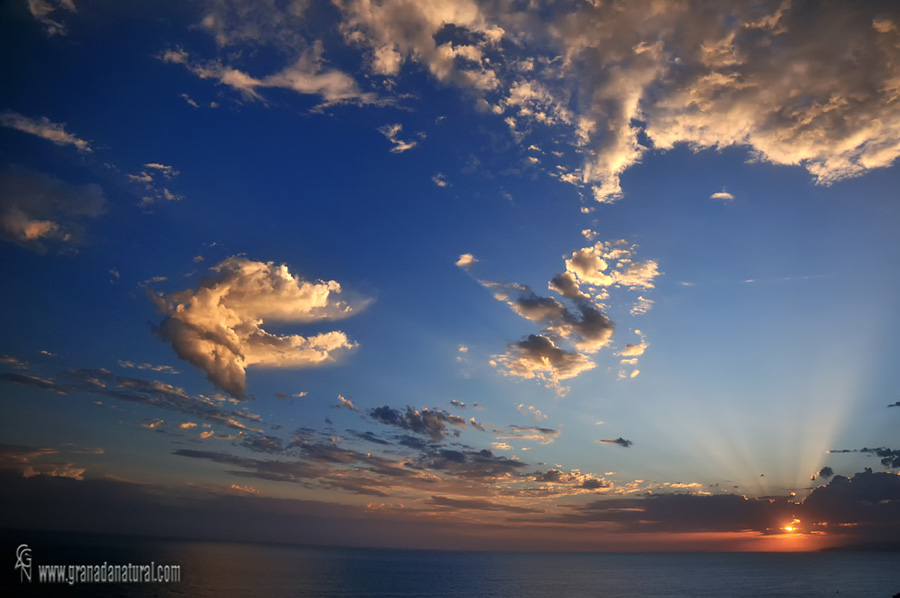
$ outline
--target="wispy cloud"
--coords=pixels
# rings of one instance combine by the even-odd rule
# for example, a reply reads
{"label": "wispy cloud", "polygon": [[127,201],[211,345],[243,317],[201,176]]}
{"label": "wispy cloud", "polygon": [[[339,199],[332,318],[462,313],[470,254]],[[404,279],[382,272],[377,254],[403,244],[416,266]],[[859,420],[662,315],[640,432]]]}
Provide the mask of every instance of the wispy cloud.
{"label": "wispy cloud", "polygon": [[402,130],[402,125],[398,123],[385,125],[377,130],[391,142],[392,146],[390,150],[391,153],[402,153],[411,149],[417,146],[417,141],[404,141],[398,137]]}
{"label": "wispy cloud", "polygon": [[0,122],[3,126],[39,137],[61,146],[71,145],[83,152],[91,152],[92,148],[88,142],[66,131],[65,124],[52,122],[46,117],[34,119],[12,111],[0,112]]}
{"label": "wispy cloud", "polygon": [[27,0],[28,8],[33,17],[43,25],[50,36],[61,35],[66,35],[67,31],[66,26],[58,20],[54,20],[53,14],[61,10],[67,11],[71,13],[77,13],[77,9],[73,0]]}

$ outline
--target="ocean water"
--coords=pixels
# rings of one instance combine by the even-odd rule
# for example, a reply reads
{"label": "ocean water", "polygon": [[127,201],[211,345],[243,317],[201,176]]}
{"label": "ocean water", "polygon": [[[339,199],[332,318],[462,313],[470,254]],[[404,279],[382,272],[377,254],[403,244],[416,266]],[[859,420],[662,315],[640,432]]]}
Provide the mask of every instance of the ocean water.
{"label": "ocean water", "polygon": [[[261,544],[150,540],[107,536],[43,535],[29,537],[33,566],[33,582],[23,584],[14,568],[17,540],[2,539],[0,553],[9,555],[0,596],[45,596],[228,597],[445,598],[706,597],[765,597],[790,598],[826,596],[890,598],[900,591],[900,553],[877,552],[666,554],[531,553],[461,552],[322,548]],[[97,564],[104,563],[174,564],[181,565],[181,582],[166,584],[37,584],[37,564]]]}

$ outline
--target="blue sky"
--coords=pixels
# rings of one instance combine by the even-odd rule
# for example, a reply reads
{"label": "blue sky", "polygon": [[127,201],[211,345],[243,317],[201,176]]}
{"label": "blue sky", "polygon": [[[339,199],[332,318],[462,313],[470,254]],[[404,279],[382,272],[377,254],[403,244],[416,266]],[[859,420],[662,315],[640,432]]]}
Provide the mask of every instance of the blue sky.
{"label": "blue sky", "polygon": [[[887,537],[898,526],[898,319],[894,307],[900,282],[896,158],[900,151],[900,20],[892,3],[794,5],[774,3],[561,3],[346,1],[138,3],[21,0],[1,8],[0,207],[2,474],[24,504],[46,491],[98,510],[78,525],[102,529],[102,515],[135,503],[147,522],[111,530],[335,544],[566,549],[801,549]],[[64,514],[48,520],[34,509],[25,525],[70,528]],[[287,532],[291,521],[306,521],[306,533]],[[241,530],[221,525],[239,516]]]}

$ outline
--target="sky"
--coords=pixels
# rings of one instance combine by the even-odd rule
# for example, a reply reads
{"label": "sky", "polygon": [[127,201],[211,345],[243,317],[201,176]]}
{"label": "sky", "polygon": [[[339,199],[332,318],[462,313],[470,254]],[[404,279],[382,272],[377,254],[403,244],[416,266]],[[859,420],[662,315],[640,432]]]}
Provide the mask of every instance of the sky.
{"label": "sky", "polygon": [[892,2],[794,2],[419,0],[193,0],[189,2],[16,0],[0,4],[0,471],[4,527],[354,546],[519,550],[807,550],[896,540],[900,531],[900,318],[895,307],[900,285],[900,6]]}

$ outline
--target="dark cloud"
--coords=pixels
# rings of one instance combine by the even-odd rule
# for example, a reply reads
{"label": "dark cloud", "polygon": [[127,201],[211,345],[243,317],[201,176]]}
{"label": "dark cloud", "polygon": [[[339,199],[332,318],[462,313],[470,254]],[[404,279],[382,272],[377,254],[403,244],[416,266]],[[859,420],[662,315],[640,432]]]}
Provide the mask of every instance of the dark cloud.
{"label": "dark cloud", "polygon": [[879,457],[882,465],[888,468],[896,468],[900,467],[900,450],[896,450],[884,447],[872,448],[865,447],[861,449],[851,449],[829,450],[828,453],[834,453],[838,454],[845,453],[863,453],[873,455]]}
{"label": "dark cloud", "polygon": [[579,286],[576,276],[568,271],[554,276],[549,283],[549,289],[557,292],[566,298],[578,301],[583,301],[589,299],[589,296],[581,292]]}
{"label": "dark cloud", "polygon": [[407,406],[404,412],[385,405],[372,409],[368,412],[369,416],[381,423],[398,427],[422,435],[427,436],[434,442],[440,442],[448,435],[448,425],[465,428],[466,424],[464,419],[439,409],[430,410],[426,408],[420,411]]}
{"label": "dark cloud", "polygon": [[896,468],[900,467],[900,451],[882,447],[870,449],[868,448],[864,448],[859,452],[873,454],[880,458],[882,465],[889,468]]}
{"label": "dark cloud", "polygon": [[275,454],[283,453],[285,449],[283,442],[280,438],[269,436],[248,435],[243,438],[241,445],[254,451]]}
{"label": "dark cloud", "polygon": [[392,445],[392,443],[378,436],[371,431],[361,432],[355,430],[349,429],[346,432],[356,438],[362,440],[381,445]]}
{"label": "dark cloud", "polygon": [[615,439],[604,439],[597,441],[601,443],[615,444],[624,448],[627,448],[633,445],[632,441],[620,437]]}
{"label": "dark cloud", "polygon": [[495,455],[489,450],[473,451],[465,450],[438,449],[429,452],[415,461],[414,467],[425,470],[436,470],[443,471],[458,477],[470,479],[484,479],[495,478],[518,472],[528,464],[517,460]]}
{"label": "dark cloud", "polygon": [[469,510],[494,511],[501,511],[511,513],[541,513],[546,512],[542,509],[538,509],[502,504],[482,499],[455,499],[443,496],[436,495],[431,497],[429,503],[441,507],[447,507],[454,510]]}
{"label": "dark cloud", "polygon": [[900,536],[900,476],[886,472],[874,472],[867,470],[856,474],[849,478],[837,475],[826,485],[815,488],[803,503],[803,513],[809,520],[827,522],[831,524],[854,524],[867,529],[855,530],[851,527],[837,528],[833,531],[856,532],[865,533],[876,531],[870,528],[879,527],[884,534],[894,533],[893,540]]}
{"label": "dark cloud", "polygon": [[637,498],[606,499],[564,507],[570,512],[560,517],[563,522],[606,522],[618,524],[620,531],[685,533],[696,532],[734,532],[748,530],[763,532],[779,528],[786,521],[791,521],[797,507],[786,498],[779,500],[748,499],[742,496],[727,495],[663,494]]}
{"label": "dark cloud", "polygon": [[[482,282],[486,287],[493,290],[497,299],[505,301],[519,316],[544,326],[540,334],[557,339],[568,339],[592,352],[608,342],[614,330],[614,324],[604,313],[585,296],[579,293],[573,296],[575,308],[571,309],[554,298],[539,296],[527,285]],[[567,292],[562,295],[574,295],[571,285],[576,283],[563,275],[558,275],[551,282],[551,288],[556,288],[555,281]]]}
{"label": "dark cloud", "polygon": [[96,218],[105,212],[106,202],[102,189],[96,184],[77,186],[67,184],[52,176],[34,171],[16,168],[0,173],[0,237],[26,248],[42,253],[47,251],[48,246],[63,249],[72,247],[80,243],[84,235],[83,221],[88,218]]}
{"label": "dark cloud", "polygon": [[834,472],[832,468],[827,466],[822,468],[816,473],[811,476],[811,480],[816,480],[814,479],[820,478],[827,479],[834,476]]}
{"label": "dark cloud", "polygon": [[66,371],[62,376],[62,381],[12,373],[0,374],[0,381],[6,381],[63,394],[83,393],[147,405],[176,412],[187,416],[200,418],[238,430],[259,432],[259,417],[245,411],[226,407],[227,402],[202,395],[189,395],[181,388],[162,382],[114,375],[106,369],[93,370],[76,369]]}

